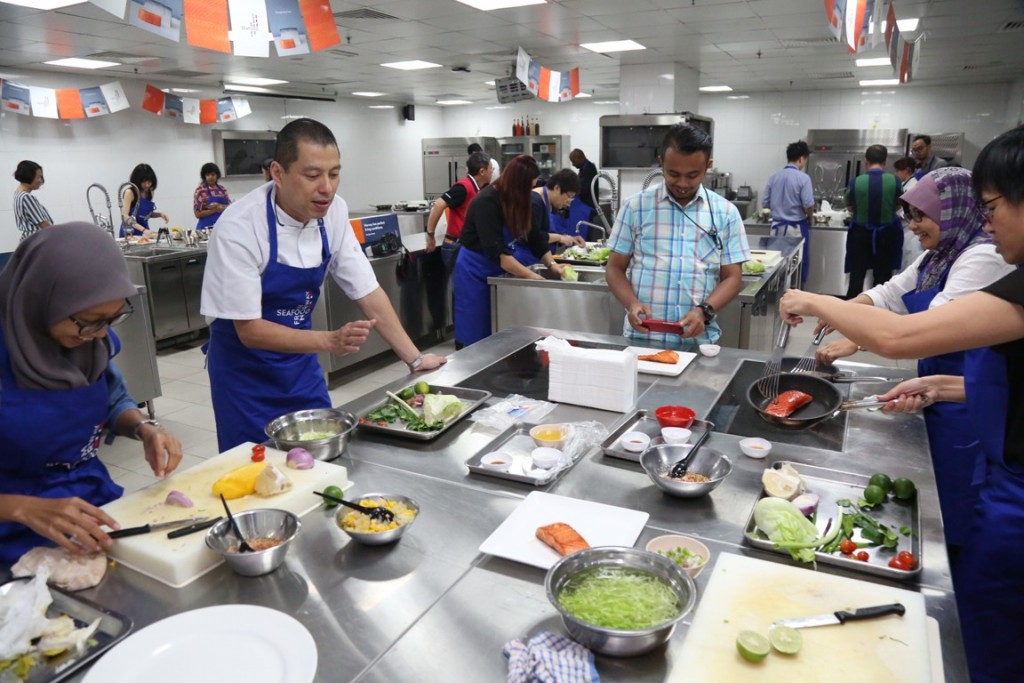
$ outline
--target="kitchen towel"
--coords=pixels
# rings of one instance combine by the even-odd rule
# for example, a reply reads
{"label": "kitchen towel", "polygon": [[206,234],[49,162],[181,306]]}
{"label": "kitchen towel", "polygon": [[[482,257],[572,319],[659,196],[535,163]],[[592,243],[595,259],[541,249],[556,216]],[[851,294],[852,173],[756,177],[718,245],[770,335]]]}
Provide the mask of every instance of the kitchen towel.
{"label": "kitchen towel", "polygon": [[583,646],[565,637],[549,631],[541,631],[533,636],[526,644],[517,639],[510,640],[503,646],[503,653],[509,660],[508,683],[600,683],[600,677],[595,667],[593,653]]}
{"label": "kitchen towel", "polygon": [[635,354],[622,350],[590,349],[573,347],[565,340],[554,337],[548,337],[537,342],[537,349],[547,352],[549,360],[549,382],[548,401],[569,403],[624,413],[632,409],[636,403],[638,380],[638,362]]}

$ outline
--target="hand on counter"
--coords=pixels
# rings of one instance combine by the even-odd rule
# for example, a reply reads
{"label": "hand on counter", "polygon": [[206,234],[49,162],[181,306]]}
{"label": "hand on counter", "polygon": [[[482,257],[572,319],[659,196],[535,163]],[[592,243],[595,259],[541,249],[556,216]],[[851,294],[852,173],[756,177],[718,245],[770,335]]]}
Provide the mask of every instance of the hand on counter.
{"label": "hand on counter", "polygon": [[646,305],[638,301],[629,306],[627,313],[627,318],[629,323],[635,330],[646,333],[650,332],[641,323],[642,319],[647,318],[653,318],[650,308]]}
{"label": "hand on counter", "polygon": [[328,352],[338,355],[343,355],[358,352],[361,345],[367,341],[370,332],[376,325],[376,319],[355,321],[347,323],[340,328],[328,333]]}
{"label": "hand on counter", "polygon": [[815,355],[818,362],[827,365],[832,364],[835,360],[851,356],[859,350],[858,345],[847,339],[841,339],[830,342],[819,348]]}
{"label": "hand on counter", "polygon": [[22,524],[73,553],[94,553],[111,546],[113,542],[100,526],[106,525],[112,529],[119,529],[120,525],[102,510],[78,497],[64,498],[47,498],[17,495],[0,495],[0,520],[8,520]]}
{"label": "hand on counter", "polygon": [[413,371],[416,373],[426,372],[437,368],[446,363],[447,363],[447,357],[431,353],[427,353],[422,355],[422,363]]}

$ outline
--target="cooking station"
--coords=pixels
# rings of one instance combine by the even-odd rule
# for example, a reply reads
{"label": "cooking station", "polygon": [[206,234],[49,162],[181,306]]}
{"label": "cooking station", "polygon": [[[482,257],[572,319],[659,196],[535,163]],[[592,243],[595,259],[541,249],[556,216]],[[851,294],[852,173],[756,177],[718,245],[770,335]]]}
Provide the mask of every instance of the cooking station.
{"label": "cooking station", "polygon": [[[800,566],[798,571],[831,574],[920,592],[941,633],[941,655],[933,653],[949,682],[968,680],[923,421],[919,416],[856,411],[831,420],[827,432],[776,434],[768,424],[758,425],[775,446],[768,460],[753,460],[740,454],[738,443],[745,422],[738,413],[727,428],[738,388],[758,374],[767,354],[725,348],[717,358],[698,358],[678,377],[641,375],[637,407],[651,410],[663,404],[686,404],[730,431],[714,431],[705,444],[730,456],[734,471],[710,496],[696,499],[673,498],[656,488],[636,463],[610,458],[593,449],[553,485],[538,487],[467,472],[466,462],[496,438],[496,432],[466,419],[433,441],[422,443],[358,431],[341,461],[355,485],[347,497],[374,491],[402,493],[418,501],[423,511],[403,539],[395,545],[374,547],[352,543],[334,526],[334,512],[319,508],[302,517],[303,528],[281,569],[259,578],[240,578],[224,565],[177,591],[121,566],[112,567],[102,584],[80,595],[131,616],[136,630],[172,614],[209,605],[238,603],[268,606],[295,616],[313,635],[319,651],[316,681],[372,681],[415,680],[504,681],[508,667],[501,645],[544,629],[565,633],[557,613],[545,597],[544,570],[478,552],[479,546],[530,493],[536,490],[650,513],[636,546],[641,548],[655,536],[672,531],[699,537],[713,552],[707,569],[697,578],[698,602],[665,647],[640,657],[621,659],[596,656],[603,682],[686,680],[683,646],[719,557],[741,555],[797,568],[789,557],[744,545],[743,530],[761,490],[761,473],[772,461],[783,460],[864,475],[879,471],[914,479],[919,491],[923,569],[916,578],[898,583],[833,566]],[[521,327],[506,330],[455,354],[441,370],[422,376],[433,385],[482,387],[494,392],[496,400],[514,389],[537,394],[545,369],[532,344],[550,333],[594,347],[625,347],[623,338]],[[562,403],[544,422],[598,421],[612,431],[627,415]],[[906,370],[842,363],[843,370],[898,379],[910,376]],[[341,406],[358,415],[381,400],[378,391]],[[879,385],[855,384],[842,387],[854,399],[873,393]],[[493,380],[509,372],[528,381],[505,389]],[[846,651],[834,653],[838,667],[857,666]],[[409,384],[404,377],[386,387],[394,391]],[[719,647],[734,650],[733,642],[721,642]]]}

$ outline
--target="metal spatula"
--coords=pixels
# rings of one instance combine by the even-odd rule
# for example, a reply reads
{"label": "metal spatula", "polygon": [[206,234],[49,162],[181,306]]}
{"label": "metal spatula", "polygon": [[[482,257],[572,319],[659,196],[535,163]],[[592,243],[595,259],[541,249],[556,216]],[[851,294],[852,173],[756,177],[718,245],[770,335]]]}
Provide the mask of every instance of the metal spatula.
{"label": "metal spatula", "polygon": [[826,334],[827,327],[823,327],[818,333],[808,347],[804,355],[792,370],[795,373],[815,372],[818,364],[816,354],[817,350]]}
{"label": "metal spatula", "polygon": [[757,388],[765,398],[773,399],[778,395],[779,385],[779,374],[781,370],[781,361],[788,341],[791,328],[789,324],[782,321],[775,348],[771,356],[765,365],[762,375],[757,384]]}

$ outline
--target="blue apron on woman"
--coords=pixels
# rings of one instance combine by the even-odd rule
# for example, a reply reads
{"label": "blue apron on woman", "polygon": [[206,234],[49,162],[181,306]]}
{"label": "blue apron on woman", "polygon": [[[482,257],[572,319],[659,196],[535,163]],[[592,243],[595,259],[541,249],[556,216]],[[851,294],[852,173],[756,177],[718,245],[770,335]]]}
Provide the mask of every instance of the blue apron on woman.
{"label": "blue apron on woman", "polygon": [[797,221],[772,220],[772,234],[777,237],[780,236],[786,236],[790,226],[799,229],[801,237],[803,238],[801,283],[805,283],[808,277],[810,261],[809,254],[809,221],[805,219]]}
{"label": "blue apron on woman", "polygon": [[[458,254],[454,277],[454,305],[453,309],[455,342],[462,346],[467,346],[491,335],[491,312],[490,291],[487,279],[506,273],[499,262],[463,245]],[[512,252],[512,256],[525,265],[529,266],[538,261],[526,244],[513,236],[507,226],[503,226],[502,231],[504,241]]]}
{"label": "blue apron on woman", "polygon": [[[91,385],[61,390],[20,389],[11,366],[4,336],[0,330],[0,433],[5,434],[4,454],[0,461],[0,493],[51,498],[79,497],[94,505],[102,505],[122,496],[123,488],[114,483],[98,455],[100,437],[108,412],[108,387],[105,373]],[[54,543],[21,524],[0,522],[0,564],[11,564],[30,548]]]}
{"label": "blue apron on woman", "polygon": [[[197,230],[210,228],[216,223],[222,212],[215,212],[215,213],[199,218],[196,227]],[[229,200],[225,197],[211,195],[207,197],[206,206],[207,209],[212,204],[221,204],[226,206],[230,204]]]}
{"label": "blue apron on woman", "polygon": [[[215,412],[219,449],[223,452],[245,441],[260,442],[265,440],[264,427],[270,421],[284,414],[298,410],[332,407],[325,379],[316,354],[285,353],[246,347],[238,337],[233,320],[217,319],[211,324],[208,351],[208,365],[211,381],[211,395]],[[318,220],[322,249],[322,264],[311,268],[292,267],[278,262],[277,222],[270,191],[267,192],[266,209],[269,232],[269,251],[267,264],[262,274],[262,319],[296,329],[307,330],[312,328],[312,313],[318,299],[330,259],[330,251],[323,220]]]}
{"label": "blue apron on woman", "polygon": [[128,215],[135,216],[137,225],[132,226],[122,222],[121,231],[121,237],[136,236],[142,236],[145,230],[149,229],[148,221],[150,216],[156,209],[155,203],[151,198],[139,197],[135,209]]}

